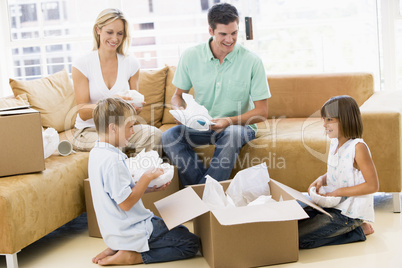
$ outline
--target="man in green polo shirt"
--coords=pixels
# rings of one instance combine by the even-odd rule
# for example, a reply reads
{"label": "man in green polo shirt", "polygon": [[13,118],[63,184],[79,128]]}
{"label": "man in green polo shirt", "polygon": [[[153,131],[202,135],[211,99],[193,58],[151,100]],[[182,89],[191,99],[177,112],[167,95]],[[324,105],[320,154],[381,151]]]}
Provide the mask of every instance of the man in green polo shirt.
{"label": "man in green polo shirt", "polygon": [[[235,7],[226,3],[214,5],[208,12],[209,32],[211,36],[207,43],[201,44],[186,50],[181,57],[172,83],[177,87],[171,101],[173,109],[184,109],[183,93],[187,93],[193,86],[196,102],[204,106],[212,117],[215,125],[211,125],[209,131],[198,131],[179,124],[163,133],[162,138],[163,149],[174,165],[178,167],[180,179],[183,185],[205,183],[207,174],[219,181],[228,179],[235,163],[239,152],[243,145],[255,138],[256,128],[255,124],[266,119],[268,114],[268,100],[270,94],[265,71],[262,61],[257,55],[237,43],[239,16]],[[192,148],[206,144],[215,144],[215,151],[209,167],[207,169]]]}

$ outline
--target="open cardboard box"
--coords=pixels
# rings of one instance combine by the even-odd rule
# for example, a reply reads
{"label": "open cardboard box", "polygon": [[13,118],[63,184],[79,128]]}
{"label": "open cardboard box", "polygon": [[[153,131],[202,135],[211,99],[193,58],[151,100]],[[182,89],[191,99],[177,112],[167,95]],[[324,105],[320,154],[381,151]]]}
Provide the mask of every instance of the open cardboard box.
{"label": "open cardboard box", "polygon": [[34,109],[23,107],[14,107],[12,108],[5,108],[0,110],[0,166],[0,176],[6,176],[20,174],[43,171],[45,168],[44,152],[42,134],[41,120],[40,113]]}
{"label": "open cardboard box", "polygon": [[[283,263],[294,262],[298,260],[299,247],[298,242],[298,221],[309,217],[296,200],[300,201],[328,215],[325,211],[313,203],[301,193],[289,187],[274,180],[270,179],[269,184],[272,197],[276,202],[260,205],[210,210],[208,206],[202,201],[202,196],[205,185],[193,185],[156,202],[155,205],[169,229],[173,228],[185,222],[194,219],[194,233],[201,238],[203,256],[211,267],[253,267]],[[220,182],[225,192],[231,181]]]}

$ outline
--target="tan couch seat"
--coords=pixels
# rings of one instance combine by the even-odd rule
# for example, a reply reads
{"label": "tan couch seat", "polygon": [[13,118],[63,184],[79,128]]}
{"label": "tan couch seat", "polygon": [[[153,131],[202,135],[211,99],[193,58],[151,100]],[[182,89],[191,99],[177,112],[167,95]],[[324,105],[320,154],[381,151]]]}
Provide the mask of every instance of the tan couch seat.
{"label": "tan couch seat", "polygon": [[78,216],[85,211],[84,193],[82,180],[88,176],[88,153],[83,153],[79,152],[65,157],[54,155],[45,160],[45,164],[46,168],[43,172],[21,175],[5,177],[0,178],[0,249],[0,253],[5,254],[10,254],[15,253]]}

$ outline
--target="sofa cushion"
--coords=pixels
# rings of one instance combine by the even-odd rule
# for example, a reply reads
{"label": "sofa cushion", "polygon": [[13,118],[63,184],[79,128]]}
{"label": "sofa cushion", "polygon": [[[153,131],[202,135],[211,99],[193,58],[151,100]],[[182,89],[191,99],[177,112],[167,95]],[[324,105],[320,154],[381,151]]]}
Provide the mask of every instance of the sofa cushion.
{"label": "sofa cushion", "polygon": [[[166,79],[165,103],[165,108],[163,114],[162,124],[176,124],[174,118],[170,113],[169,111],[171,108],[171,99],[176,90],[176,88],[172,83],[172,82],[176,68],[175,66],[167,66],[168,69]],[[194,91],[193,89],[194,88],[190,89],[189,93],[194,96]]]}
{"label": "sofa cushion", "polygon": [[278,118],[282,117],[293,118],[304,118],[312,116],[320,117],[319,113],[315,113],[320,110],[323,104],[329,99],[334,96],[341,95],[348,95],[354,98],[360,107],[374,92],[374,86],[373,75],[366,73],[348,73],[346,74],[325,74],[303,75],[272,75],[268,76],[268,81],[272,97],[268,99],[269,107],[269,114],[268,118]]}
{"label": "sofa cushion", "polygon": [[64,68],[64,70],[40,79],[25,81],[21,81],[10,79],[9,82],[15,96],[23,94],[27,94],[29,103],[32,107],[40,112],[43,127],[51,127],[55,129],[59,132],[72,128],[75,122],[76,113],[71,113],[75,104],[75,99],[74,92],[71,80],[69,79],[67,71]]}
{"label": "sofa cushion", "polygon": [[26,94],[22,94],[16,97],[13,96],[11,97],[0,98],[0,109],[3,108],[15,107],[29,105],[28,99]]}
{"label": "sofa cushion", "polygon": [[140,73],[139,88],[139,92],[144,95],[145,100],[146,104],[144,106],[142,111],[138,117],[138,123],[145,124],[149,124],[159,128],[162,124],[162,120],[164,104],[165,96],[165,88],[167,67],[163,67],[165,68],[154,70],[141,70]]}

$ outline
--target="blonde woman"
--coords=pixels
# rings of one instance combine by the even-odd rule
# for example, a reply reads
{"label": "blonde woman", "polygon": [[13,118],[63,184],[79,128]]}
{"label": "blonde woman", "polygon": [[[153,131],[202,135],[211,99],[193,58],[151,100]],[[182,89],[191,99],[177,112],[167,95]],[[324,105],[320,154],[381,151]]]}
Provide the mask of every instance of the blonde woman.
{"label": "blonde woman", "polygon": [[[105,9],[99,14],[93,27],[94,45],[93,51],[74,62],[72,70],[72,77],[74,85],[75,96],[78,107],[78,114],[75,125],[76,130],[74,134],[73,143],[76,150],[83,151],[90,151],[94,146],[98,136],[95,130],[95,126],[92,113],[96,105],[97,101],[110,97],[120,97],[126,100],[131,99],[122,95],[129,90],[138,90],[139,85],[140,65],[138,60],[133,55],[127,55],[127,51],[130,42],[129,25],[126,19],[121,11],[117,9]],[[143,149],[147,150],[157,150],[161,155],[161,131],[154,127],[147,125],[135,125],[133,134],[126,149],[138,153]],[[141,107],[134,107],[138,115],[141,111]]]}

